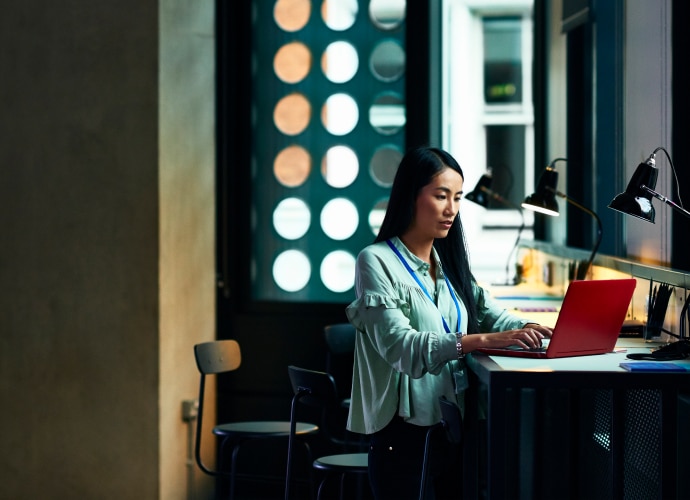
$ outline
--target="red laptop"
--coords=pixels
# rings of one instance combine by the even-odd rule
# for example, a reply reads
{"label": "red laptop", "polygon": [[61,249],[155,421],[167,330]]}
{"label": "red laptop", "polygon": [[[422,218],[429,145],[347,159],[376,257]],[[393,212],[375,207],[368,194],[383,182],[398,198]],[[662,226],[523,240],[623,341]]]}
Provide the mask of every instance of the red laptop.
{"label": "red laptop", "polygon": [[515,347],[478,349],[479,352],[492,355],[537,358],[556,358],[608,353],[613,351],[628,310],[636,284],[636,279],[622,279],[582,281],[573,281],[568,287],[548,346],[538,350],[531,350]]}

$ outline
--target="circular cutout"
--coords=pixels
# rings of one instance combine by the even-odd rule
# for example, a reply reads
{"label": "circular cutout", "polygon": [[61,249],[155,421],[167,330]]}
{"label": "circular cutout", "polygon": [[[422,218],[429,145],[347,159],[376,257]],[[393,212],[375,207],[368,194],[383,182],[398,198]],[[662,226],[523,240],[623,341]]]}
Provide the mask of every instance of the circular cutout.
{"label": "circular cutout", "polygon": [[359,120],[359,109],[354,99],[349,95],[342,93],[338,93],[328,97],[322,108],[321,118],[323,124],[327,131],[336,136],[342,136],[347,134],[353,130]]}
{"label": "circular cutout", "polygon": [[321,7],[321,13],[323,21],[331,30],[338,31],[343,31],[351,27],[355,22],[358,11],[358,4],[357,0],[324,0]]}
{"label": "circular cutout", "polygon": [[273,213],[273,224],[274,228],[279,235],[288,240],[295,240],[300,238],[305,235],[309,228],[311,220],[311,214],[308,206],[303,200],[296,198],[286,198],[278,204]]}
{"label": "circular cutout", "polygon": [[297,83],[304,79],[310,71],[312,63],[312,56],[308,47],[302,43],[298,42],[292,42],[282,46],[276,53],[273,63],[274,71],[278,78],[284,82],[292,84]]}
{"label": "circular cutout", "polygon": [[406,119],[404,101],[398,93],[380,93],[375,99],[369,110],[369,121],[373,128],[378,132],[384,135],[392,135],[399,131],[406,124]]}
{"label": "circular cutout", "polygon": [[359,60],[357,52],[353,45],[348,42],[342,41],[337,41],[328,45],[322,56],[321,63],[322,70],[327,79],[334,83],[344,83],[352,79],[358,70],[359,64]]}
{"label": "circular cutout", "polygon": [[282,133],[292,136],[299,134],[307,127],[311,117],[311,105],[304,95],[297,93],[292,93],[282,98],[276,105],[274,111],[274,122],[276,126]]}
{"label": "circular cutout", "polygon": [[301,185],[305,182],[309,175],[311,170],[311,156],[304,148],[296,145],[292,145],[285,148],[277,155],[274,161],[274,174],[276,178],[283,186],[290,187],[296,187]]}
{"label": "circular cutout", "polygon": [[388,31],[396,28],[401,25],[405,18],[406,0],[371,0],[369,6],[369,15],[373,24],[380,29]]}
{"label": "circular cutout", "polygon": [[278,287],[289,292],[296,292],[304,288],[307,284],[310,278],[311,272],[311,266],[308,258],[303,252],[296,250],[287,250],[278,255],[273,264],[272,272],[274,280]]}
{"label": "circular cutout", "polygon": [[340,241],[349,238],[357,229],[359,222],[359,218],[356,206],[350,200],[343,198],[334,198],[325,205],[321,212],[320,221],[321,227],[325,234],[331,238]]}
{"label": "circular cutout", "polygon": [[385,82],[392,82],[397,80],[403,75],[405,68],[405,53],[402,47],[397,41],[391,40],[386,40],[377,44],[370,56],[370,69],[373,75],[379,80]]}
{"label": "circular cutout", "polygon": [[355,266],[355,259],[353,255],[343,250],[337,250],[329,253],[323,260],[320,267],[320,277],[326,288],[334,292],[341,293],[349,290],[354,286]]}
{"label": "circular cutout", "polygon": [[377,202],[369,213],[368,222],[370,228],[375,236],[378,235],[381,226],[384,219],[388,203],[387,199]]}
{"label": "circular cutout", "polygon": [[359,164],[357,156],[350,147],[341,145],[330,147],[322,159],[321,168],[321,172],[326,183],[331,186],[337,188],[343,188],[349,186],[357,177],[359,170]]}
{"label": "circular cutout", "polygon": [[392,186],[394,178],[403,155],[401,151],[395,146],[389,145],[380,148],[375,152],[371,159],[369,166],[370,175],[377,185],[388,188]]}
{"label": "circular cutout", "polygon": [[285,31],[290,32],[294,32],[303,28],[308,22],[311,12],[311,0],[277,0],[275,4],[273,13],[276,24]]}

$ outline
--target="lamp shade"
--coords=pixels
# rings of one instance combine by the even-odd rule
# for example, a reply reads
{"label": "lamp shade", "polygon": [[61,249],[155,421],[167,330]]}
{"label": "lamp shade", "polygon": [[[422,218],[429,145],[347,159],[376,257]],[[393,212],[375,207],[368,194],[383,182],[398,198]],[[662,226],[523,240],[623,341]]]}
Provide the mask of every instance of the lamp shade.
{"label": "lamp shade", "polygon": [[465,196],[466,199],[483,207],[488,207],[490,195],[489,194],[492,182],[492,175],[488,173],[481,176],[481,177],[474,189]]}
{"label": "lamp shade", "polygon": [[558,181],[558,172],[552,166],[548,166],[544,171],[541,176],[538,183],[537,190],[531,195],[526,198],[522,204],[522,207],[537,212],[553,216],[559,215],[559,208],[555,197],[557,192],[556,188]]}
{"label": "lamp shade", "polygon": [[607,207],[652,223],[655,221],[655,210],[652,204],[652,195],[649,191],[642,188],[643,185],[653,190],[656,185],[658,174],[658,170],[654,165],[654,159],[648,160],[646,162],[640,163],[631,178],[625,191],[617,195]]}

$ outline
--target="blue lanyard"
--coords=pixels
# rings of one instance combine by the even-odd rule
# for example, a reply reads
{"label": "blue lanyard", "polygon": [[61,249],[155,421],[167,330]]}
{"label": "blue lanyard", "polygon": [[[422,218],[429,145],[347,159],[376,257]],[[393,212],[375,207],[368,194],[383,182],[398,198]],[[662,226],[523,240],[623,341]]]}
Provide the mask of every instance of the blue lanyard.
{"label": "blue lanyard", "polygon": [[[398,257],[412,277],[413,277],[425,294],[434,305],[436,305],[432,297],[426,288],[400,252],[390,240],[385,241]],[[458,316],[458,330],[460,327],[461,312],[458,301],[452,288],[444,272],[444,278],[456,308]],[[452,333],[443,315],[441,313],[441,317],[445,329],[447,333]]]}

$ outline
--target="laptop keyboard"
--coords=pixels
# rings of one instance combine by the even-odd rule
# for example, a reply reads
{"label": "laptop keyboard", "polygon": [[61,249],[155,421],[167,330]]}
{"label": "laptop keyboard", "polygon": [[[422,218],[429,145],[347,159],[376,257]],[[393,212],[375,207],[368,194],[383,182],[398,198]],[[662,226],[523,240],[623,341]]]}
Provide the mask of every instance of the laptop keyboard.
{"label": "laptop keyboard", "polygon": [[531,348],[525,348],[518,346],[512,345],[514,346],[509,346],[502,349],[508,350],[526,352],[546,352],[547,348],[548,347],[543,345],[543,346]]}

